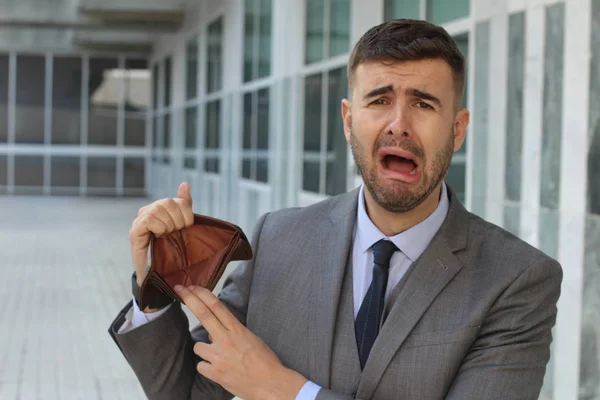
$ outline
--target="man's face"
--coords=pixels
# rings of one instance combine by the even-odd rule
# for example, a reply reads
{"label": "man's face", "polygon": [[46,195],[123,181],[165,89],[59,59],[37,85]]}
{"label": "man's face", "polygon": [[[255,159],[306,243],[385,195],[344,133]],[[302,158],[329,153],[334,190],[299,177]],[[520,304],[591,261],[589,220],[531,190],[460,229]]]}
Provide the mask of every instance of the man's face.
{"label": "man's face", "polygon": [[441,184],[449,167],[453,153],[462,146],[470,115],[467,110],[456,111],[456,92],[451,68],[445,61],[436,59],[404,62],[387,62],[373,61],[360,64],[355,71],[351,101],[343,100],[342,105],[346,139],[351,146],[353,155],[367,189],[377,203],[387,211],[396,213],[410,211],[430,196]]}

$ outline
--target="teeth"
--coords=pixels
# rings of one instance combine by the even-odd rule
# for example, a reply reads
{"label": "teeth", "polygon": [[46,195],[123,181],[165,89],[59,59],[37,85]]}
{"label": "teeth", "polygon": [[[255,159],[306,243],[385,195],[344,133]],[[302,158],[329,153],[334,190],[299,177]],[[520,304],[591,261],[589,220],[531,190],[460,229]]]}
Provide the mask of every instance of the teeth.
{"label": "teeth", "polygon": [[416,167],[408,174],[410,175],[414,175],[416,173],[417,167]]}

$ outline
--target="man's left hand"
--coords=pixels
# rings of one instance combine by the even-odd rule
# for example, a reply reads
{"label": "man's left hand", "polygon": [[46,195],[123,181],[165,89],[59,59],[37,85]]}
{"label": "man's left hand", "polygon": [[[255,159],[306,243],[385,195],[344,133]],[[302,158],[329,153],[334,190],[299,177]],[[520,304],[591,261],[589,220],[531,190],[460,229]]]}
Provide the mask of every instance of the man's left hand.
{"label": "man's left hand", "polygon": [[234,395],[248,400],[259,399],[294,399],[307,380],[302,375],[283,366],[273,351],[239,321],[220,301],[212,292],[204,288],[191,286],[187,288],[176,285],[175,289],[185,304],[200,321],[209,334],[211,344],[199,342],[194,345],[194,352],[204,360],[198,364],[197,369],[200,374],[217,383]]}

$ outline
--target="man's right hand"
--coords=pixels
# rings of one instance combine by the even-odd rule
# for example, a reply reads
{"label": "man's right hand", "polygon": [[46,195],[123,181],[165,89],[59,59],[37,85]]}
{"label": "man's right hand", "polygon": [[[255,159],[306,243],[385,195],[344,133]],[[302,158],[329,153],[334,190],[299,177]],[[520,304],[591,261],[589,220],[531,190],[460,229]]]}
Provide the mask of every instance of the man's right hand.
{"label": "man's right hand", "polygon": [[138,212],[138,216],[133,222],[129,234],[133,263],[137,276],[138,285],[141,285],[145,278],[146,274],[147,257],[151,234],[153,234],[158,237],[193,225],[194,219],[192,208],[192,201],[189,184],[185,182],[180,184],[176,198],[167,198],[159,200],[141,208]]}

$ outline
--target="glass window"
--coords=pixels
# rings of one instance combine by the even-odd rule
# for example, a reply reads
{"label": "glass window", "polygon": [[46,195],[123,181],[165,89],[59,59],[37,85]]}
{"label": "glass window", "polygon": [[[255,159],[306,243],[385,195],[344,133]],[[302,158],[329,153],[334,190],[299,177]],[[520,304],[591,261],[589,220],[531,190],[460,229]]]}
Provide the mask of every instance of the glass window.
{"label": "glass window", "polygon": [[116,187],[116,159],[113,157],[91,157],[87,159],[87,185],[91,188],[112,188]]}
{"label": "glass window", "polygon": [[306,51],[305,58],[307,64],[322,60],[324,57],[325,21],[324,16],[325,0],[307,0],[306,5]]}
{"label": "glass window", "polygon": [[153,73],[152,71],[153,79],[153,84],[152,88],[153,96],[153,110],[157,110],[159,102],[158,100],[159,88],[159,68],[158,64],[155,64],[153,68]]}
{"label": "glass window", "polygon": [[407,19],[420,19],[420,8],[421,0],[385,0],[385,20],[388,21],[394,19],[404,18]]}
{"label": "glass window", "polygon": [[195,157],[185,157],[184,162],[184,168],[187,169],[195,169],[196,167],[196,161]]}
{"label": "glass window", "polygon": [[304,161],[303,168],[303,190],[316,193],[320,192],[320,161]]}
{"label": "glass window", "polygon": [[243,159],[242,162],[242,177],[248,179],[252,179],[253,174],[252,171],[252,163],[250,159]]}
{"label": "glass window", "polygon": [[170,107],[171,103],[171,72],[172,64],[171,57],[167,57],[164,62],[164,104],[165,109],[166,108]]}
{"label": "glass window", "polygon": [[248,93],[244,94],[244,115],[243,142],[243,149],[247,150],[251,150],[253,147],[253,122],[254,118],[253,107],[253,91]]}
{"label": "glass window", "polygon": [[[348,53],[350,44],[350,0],[307,0],[306,5],[306,30],[305,34],[306,44],[305,62],[308,64],[339,55]],[[329,15],[329,20],[324,19],[326,15]]]}
{"label": "glass window", "polygon": [[146,124],[145,115],[127,115],[125,121],[125,140],[124,142],[125,146],[145,146]]}
{"label": "glass window", "polygon": [[119,77],[118,66],[118,60],[114,58],[90,58],[89,63],[88,98],[88,143],[94,145],[116,145],[117,137],[117,126],[118,110],[121,94],[120,95],[122,81]]}
{"label": "glass window", "polygon": [[217,158],[208,158],[206,159],[205,160],[205,171],[217,174],[219,173],[219,159]]}
{"label": "glass window", "polygon": [[[8,102],[9,80],[9,56],[5,54],[0,54],[0,143],[7,142],[8,136]],[[0,171],[0,179],[2,179],[2,171]],[[1,180],[0,185],[2,185]]]}
{"label": "glass window", "polygon": [[14,163],[15,173],[14,182],[15,186],[23,186],[42,187],[44,182],[44,161],[43,156],[15,156]]}
{"label": "glass window", "polygon": [[[464,203],[465,202],[466,172],[466,153],[467,143],[466,145],[466,138],[460,150],[455,153],[446,178],[446,182],[454,189],[460,201]],[[457,46],[465,58],[465,62],[467,63],[469,38],[467,33],[453,38],[457,45]],[[462,105],[465,108],[467,104],[467,91],[465,87]],[[465,85],[468,80],[465,76]]]}
{"label": "glass window", "polygon": [[[187,44],[186,57],[186,97],[188,100],[193,99],[197,97],[197,90],[198,62],[198,38],[195,36],[189,40]],[[209,41],[210,43],[210,36]],[[210,52],[210,46],[209,49]]]}
{"label": "glass window", "polygon": [[45,94],[45,56],[39,56],[19,55],[17,58],[17,63],[15,124],[16,142],[21,143],[25,143],[40,144],[44,143],[44,116]]}
{"label": "glass window", "polygon": [[268,150],[269,142],[270,98],[269,88],[264,88],[257,91],[246,93],[244,99],[243,155],[242,168],[242,177],[249,179],[267,182],[268,178],[268,152],[263,150]]}
{"label": "glass window", "polygon": [[258,90],[257,95],[257,133],[256,148],[263,150],[268,149],[269,141],[269,129],[270,107],[270,102],[269,89],[267,88]]}
{"label": "glass window", "polygon": [[470,0],[456,0],[452,1],[444,0],[427,0],[427,20],[438,25],[458,19],[468,17],[470,10]]}
{"label": "glass window", "polygon": [[262,78],[270,75],[271,55],[271,43],[272,21],[272,0],[260,0],[259,21],[258,46],[258,70],[256,78]]}
{"label": "glass window", "polygon": [[[455,41],[460,51],[463,55],[465,59],[465,66],[468,66],[468,62],[469,54],[468,50],[469,42],[469,34],[463,34],[453,38]],[[468,108],[468,78],[469,77],[465,76],[465,85],[463,93],[463,97],[461,106],[464,108]],[[461,147],[455,154],[463,155],[463,157],[466,157],[467,147],[467,142],[469,139],[469,135],[467,135]]]}
{"label": "glass window", "polygon": [[[347,156],[348,146],[344,136],[343,123],[340,111],[342,99],[347,97],[348,87],[346,67],[341,67],[322,74],[307,76],[305,80],[305,114],[303,190],[329,195],[334,195],[346,192],[347,162]],[[325,116],[322,112],[322,105],[325,100],[327,106]],[[327,83],[324,87],[323,83],[325,77]]]}
{"label": "glass window", "polygon": [[163,161],[166,165],[170,163],[170,153],[169,153],[171,145],[171,134],[170,127],[171,121],[170,114],[165,114],[163,117],[163,147],[165,151]]}
{"label": "glass window", "polygon": [[222,89],[223,47],[223,17],[220,17],[208,26],[208,38],[207,61],[207,93],[211,93]]}
{"label": "glass window", "polygon": [[[0,155],[0,186],[6,186],[7,184],[8,177],[7,164],[7,158],[9,158],[5,155]],[[6,192],[3,189],[2,192]]]}
{"label": "glass window", "polygon": [[326,189],[326,195],[336,195],[346,192],[347,162],[347,155],[348,145],[345,138],[343,122],[341,114],[341,100],[347,97],[348,86],[346,68],[339,68],[329,72],[328,85],[328,95],[327,142]]}
{"label": "glass window", "polygon": [[137,59],[126,59],[126,74],[124,82],[125,88],[125,129],[124,144],[127,146],[145,146],[146,132],[146,121],[147,111],[150,105],[151,79],[147,60]]}
{"label": "glass window", "polygon": [[159,146],[159,139],[160,125],[161,121],[159,116],[155,116],[154,115],[152,124],[153,126],[153,148],[158,148]]}
{"label": "glass window", "polygon": [[316,151],[320,151],[321,141],[322,89],[322,74],[307,76],[305,80],[305,90],[304,119],[305,123],[304,132],[304,152]]}
{"label": "glass window", "polygon": [[244,82],[269,76],[271,68],[271,47],[272,25],[272,0],[245,0],[244,53]]}
{"label": "glass window", "polygon": [[349,51],[350,35],[350,0],[331,0],[330,25],[329,50],[329,56],[332,57],[343,54]]}
{"label": "glass window", "polygon": [[256,7],[255,4],[258,0],[245,0],[244,30],[244,59],[243,68],[244,82],[251,81],[253,78],[253,63],[255,50],[254,47],[255,40],[254,39],[254,33],[256,29],[255,15],[254,11]]}
{"label": "glass window", "polygon": [[60,156],[55,156],[51,158],[51,186],[56,187],[78,187],[80,184],[80,158],[69,156],[64,157]]}
{"label": "glass window", "polygon": [[81,92],[82,80],[82,62],[81,58],[69,57],[55,57],[53,61],[52,106],[52,129],[51,140],[52,144],[80,144],[80,139]]}
{"label": "glass window", "polygon": [[268,181],[268,159],[259,159],[257,160],[256,169],[256,178],[255,178],[257,181],[267,183]]}
{"label": "glass window", "polygon": [[452,163],[447,174],[446,181],[452,188],[456,193],[460,201],[464,203],[465,199],[466,185],[466,168],[465,163]]}
{"label": "glass window", "polygon": [[[207,150],[216,150],[220,149],[220,129],[221,107],[221,100],[215,100],[210,102],[206,103],[205,128],[205,139],[204,148]],[[215,173],[219,173],[219,154],[209,152],[205,158],[205,171]]]}
{"label": "glass window", "polygon": [[185,111],[185,149],[196,149],[196,132],[197,108],[194,106],[188,106]]}
{"label": "glass window", "polygon": [[206,136],[205,149],[218,149],[220,146],[220,118],[221,100],[215,100],[207,103],[206,112]]}
{"label": "glass window", "polygon": [[131,189],[132,188],[136,189],[145,187],[145,163],[143,158],[124,158],[124,166],[123,187],[127,189]]}

